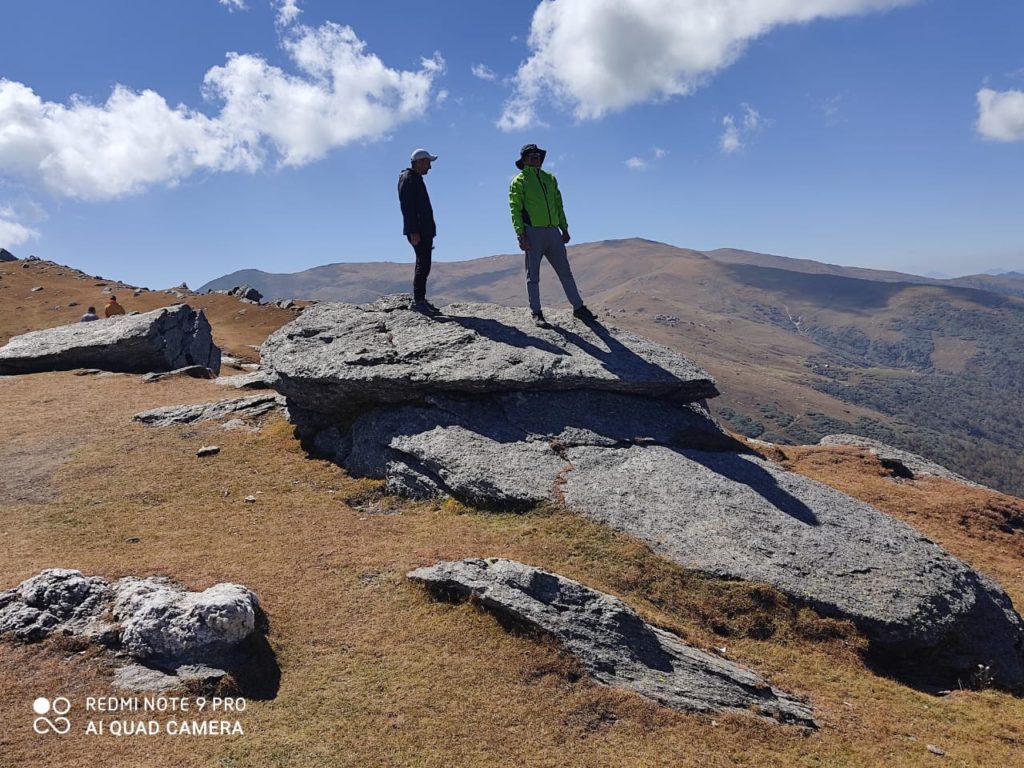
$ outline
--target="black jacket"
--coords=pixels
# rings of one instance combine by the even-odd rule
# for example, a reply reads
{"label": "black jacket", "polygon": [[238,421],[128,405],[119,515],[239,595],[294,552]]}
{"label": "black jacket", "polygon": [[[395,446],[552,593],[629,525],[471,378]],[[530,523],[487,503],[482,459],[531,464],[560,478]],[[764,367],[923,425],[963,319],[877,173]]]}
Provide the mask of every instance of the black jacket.
{"label": "black jacket", "polygon": [[398,184],[398,193],[404,222],[403,227],[403,235],[418,233],[422,239],[433,239],[436,235],[436,226],[428,193],[422,176],[410,168],[406,168],[400,173]]}

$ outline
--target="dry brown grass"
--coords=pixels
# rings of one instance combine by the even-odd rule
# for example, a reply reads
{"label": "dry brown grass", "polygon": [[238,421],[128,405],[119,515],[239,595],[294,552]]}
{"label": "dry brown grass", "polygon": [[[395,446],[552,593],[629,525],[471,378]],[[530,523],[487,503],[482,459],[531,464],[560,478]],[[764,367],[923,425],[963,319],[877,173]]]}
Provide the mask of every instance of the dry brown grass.
{"label": "dry brown grass", "polygon": [[[101,316],[110,295],[102,292],[108,287],[127,310],[145,312],[183,302],[206,312],[214,331],[214,340],[222,350],[246,361],[259,361],[258,353],[251,345],[259,346],[270,333],[294,318],[293,312],[272,306],[260,306],[243,303],[236,298],[218,294],[201,295],[183,290],[184,299],[165,291],[145,291],[137,297],[133,296],[134,287],[114,280],[96,279],[68,267],[44,261],[0,262],[0,347],[12,337],[29,331],[77,322],[88,306],[95,306]],[[38,286],[42,291],[32,292]]]}
{"label": "dry brown grass", "polygon": [[[197,739],[36,736],[31,730],[31,701],[39,695],[66,695],[79,705],[85,696],[111,692],[108,661],[52,642],[29,646],[0,641],[0,766],[464,766],[738,766],[924,766],[936,764],[927,744],[942,747],[951,766],[1017,765],[1024,745],[1024,702],[1001,692],[959,692],[938,699],[872,673],[860,659],[865,642],[848,624],[820,618],[763,586],[716,582],[682,571],[625,536],[550,508],[523,515],[485,514],[455,504],[411,503],[380,497],[376,483],[349,478],[335,466],[306,458],[285,421],[274,417],[261,432],[223,431],[217,424],[159,430],[130,423],[131,414],[149,407],[225,397],[224,390],[206,381],[174,380],[149,385],[130,375],[86,377],[60,373],[0,379],[2,411],[0,589],[50,567],[70,567],[112,578],[128,574],[165,574],[197,590],[219,581],[238,581],[257,591],[271,619],[270,640],[283,676],[276,699],[250,702],[243,737]],[[630,694],[590,685],[550,643],[508,634],[492,618],[469,605],[438,604],[403,577],[413,567],[467,556],[506,556],[551,569],[622,597],[648,618],[704,648],[726,646],[729,657],[763,672],[774,685],[810,696],[823,728],[813,735],[741,717],[688,716],[668,711]],[[1024,596],[1020,536],[999,530],[997,519],[1017,514],[1021,501],[935,482],[895,484],[873,460],[854,451],[786,448],[781,461],[904,518],[957,554],[997,578],[1020,604]],[[210,442],[222,448],[216,457],[198,459],[195,449]],[[253,339],[257,328],[221,328],[218,333]]]}

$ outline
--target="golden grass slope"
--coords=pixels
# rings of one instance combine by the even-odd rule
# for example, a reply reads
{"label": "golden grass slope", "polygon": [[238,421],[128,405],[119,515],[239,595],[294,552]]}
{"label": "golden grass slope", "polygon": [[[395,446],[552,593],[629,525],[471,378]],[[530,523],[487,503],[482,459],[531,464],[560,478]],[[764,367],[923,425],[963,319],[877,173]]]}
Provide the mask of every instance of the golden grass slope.
{"label": "golden grass slope", "polygon": [[[523,515],[491,515],[450,503],[412,503],[381,496],[375,483],[348,478],[338,467],[306,457],[283,418],[274,417],[261,432],[225,431],[217,423],[156,430],[131,423],[132,413],[161,405],[217,399],[225,392],[207,380],[177,379],[146,385],[137,376],[53,374],[0,378],[2,445],[0,589],[50,567],[69,567],[105,576],[162,574],[199,590],[219,581],[236,581],[256,590],[271,619],[270,640],[283,676],[276,699],[249,702],[242,736],[209,738],[40,736],[31,731],[31,702],[38,696],[64,695],[80,706],[85,696],[109,694],[111,672],[106,660],[53,641],[27,647],[0,641],[0,766],[290,766],[933,766],[1011,766],[1024,751],[1024,700],[997,691],[958,691],[943,697],[927,695],[870,671],[860,656],[865,642],[849,624],[820,618],[764,586],[710,581],[671,565],[634,540],[550,508]],[[504,556],[550,569],[621,597],[653,621],[707,650],[724,648],[727,657],[764,673],[774,685],[809,696],[823,728],[813,735],[740,717],[688,716],[665,710],[630,694],[590,685],[549,642],[510,634],[471,605],[436,604],[403,576],[419,565],[471,556]],[[875,459],[852,448],[786,448],[773,458],[897,515],[1001,582],[1019,606],[1024,601],[1021,532],[1006,522],[1024,519],[1024,501],[941,481],[895,482]],[[215,336],[239,347],[261,341],[256,308],[210,297]],[[0,333],[22,332],[27,318],[52,319],[38,293],[22,297],[20,314],[0,314]],[[199,459],[194,452],[207,443],[221,446],[220,455]],[[267,327],[280,316],[267,308]]]}

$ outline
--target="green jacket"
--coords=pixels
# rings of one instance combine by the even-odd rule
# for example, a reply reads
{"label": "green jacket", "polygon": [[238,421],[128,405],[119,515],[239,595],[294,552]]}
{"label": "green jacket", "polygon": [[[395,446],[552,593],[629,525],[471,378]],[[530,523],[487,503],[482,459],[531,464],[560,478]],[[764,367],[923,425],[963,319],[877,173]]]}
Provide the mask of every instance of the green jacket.
{"label": "green jacket", "polygon": [[523,234],[524,226],[568,228],[561,197],[555,176],[538,168],[527,166],[512,180],[509,190],[509,201],[513,225],[517,235]]}

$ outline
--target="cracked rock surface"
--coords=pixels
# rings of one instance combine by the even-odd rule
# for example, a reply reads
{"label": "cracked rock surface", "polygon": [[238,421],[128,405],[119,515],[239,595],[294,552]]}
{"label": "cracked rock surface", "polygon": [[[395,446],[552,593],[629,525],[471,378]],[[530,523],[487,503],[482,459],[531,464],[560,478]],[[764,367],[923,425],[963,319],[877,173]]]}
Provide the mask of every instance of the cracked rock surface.
{"label": "cracked rock surface", "polygon": [[551,312],[549,329],[535,328],[528,309],[484,304],[453,304],[444,308],[444,315],[435,319],[409,309],[411,297],[401,294],[384,297],[371,305],[319,304],[271,335],[261,348],[261,364],[279,377],[273,387],[311,413],[323,415],[349,415],[366,403],[408,403],[434,393],[478,393],[499,391],[593,389],[693,401],[717,395],[714,379],[695,364],[669,349],[630,332],[579,322],[566,312]]}
{"label": "cracked rock surface", "polygon": [[809,704],[768,684],[761,676],[736,664],[687,645],[675,635],[647,624],[623,601],[551,572],[510,560],[492,558],[440,563],[409,572],[408,577],[447,597],[472,598],[507,621],[555,636],[563,650],[575,657],[596,681],[606,685],[628,689],[664,705],[681,711],[750,713],[782,722],[817,727]]}

